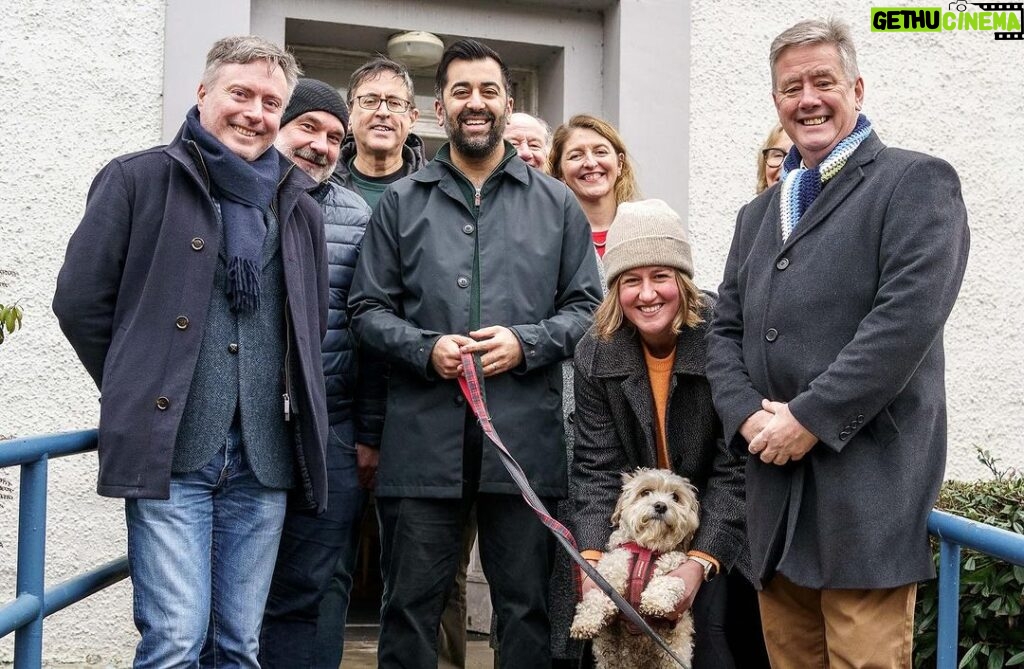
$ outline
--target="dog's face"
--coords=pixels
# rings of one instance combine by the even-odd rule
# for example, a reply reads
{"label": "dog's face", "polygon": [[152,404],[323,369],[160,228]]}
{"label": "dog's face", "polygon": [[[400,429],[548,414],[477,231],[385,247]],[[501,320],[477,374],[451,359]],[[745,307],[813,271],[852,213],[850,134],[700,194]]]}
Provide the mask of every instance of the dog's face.
{"label": "dog's face", "polygon": [[696,489],[684,478],[665,470],[641,469],[623,475],[623,488],[611,519],[612,524],[619,526],[616,534],[623,542],[632,540],[643,547],[663,553],[675,550],[687,550],[699,523],[699,506],[696,495]]}

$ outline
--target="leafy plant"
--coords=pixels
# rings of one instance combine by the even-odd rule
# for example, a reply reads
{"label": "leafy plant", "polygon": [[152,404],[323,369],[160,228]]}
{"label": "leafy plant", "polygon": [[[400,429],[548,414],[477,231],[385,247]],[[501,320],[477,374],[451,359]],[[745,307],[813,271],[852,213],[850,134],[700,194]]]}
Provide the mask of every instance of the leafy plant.
{"label": "leafy plant", "polygon": [[16,302],[14,304],[6,306],[0,303],[0,345],[4,342],[6,336],[13,333],[14,331],[22,326],[23,311]]}
{"label": "leafy plant", "polygon": [[[993,669],[1024,665],[1024,567],[1013,565],[965,548],[961,560],[958,656],[960,669]],[[937,507],[960,516],[1024,535],[1024,478],[1014,468],[1000,469],[989,452],[978,448],[978,459],[993,473],[993,479],[969,482],[947,481],[943,485]],[[915,669],[935,667],[938,597],[938,586],[935,580],[919,585],[915,627]],[[938,565],[937,543],[932,541],[936,550],[935,559]]]}

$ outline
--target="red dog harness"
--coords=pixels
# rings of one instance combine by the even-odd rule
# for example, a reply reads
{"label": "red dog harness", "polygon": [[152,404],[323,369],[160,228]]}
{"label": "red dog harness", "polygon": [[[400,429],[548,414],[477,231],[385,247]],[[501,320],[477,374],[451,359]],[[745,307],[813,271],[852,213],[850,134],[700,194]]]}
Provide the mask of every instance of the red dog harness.
{"label": "red dog harness", "polygon": [[[627,582],[626,599],[633,608],[639,610],[641,595],[653,576],[655,563],[662,554],[640,546],[634,542],[625,542],[618,547],[630,551],[629,577]],[[642,616],[650,623],[674,628],[676,622],[663,617]],[[639,627],[619,613],[619,617],[629,633],[638,636],[642,631]]]}

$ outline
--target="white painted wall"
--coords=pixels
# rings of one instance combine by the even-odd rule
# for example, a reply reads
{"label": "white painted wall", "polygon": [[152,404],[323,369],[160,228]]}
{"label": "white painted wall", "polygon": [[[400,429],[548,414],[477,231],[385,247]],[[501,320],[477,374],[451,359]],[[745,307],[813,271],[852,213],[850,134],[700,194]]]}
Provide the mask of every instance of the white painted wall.
{"label": "white painted wall", "polygon": [[[66,242],[81,216],[86,192],[94,174],[109,158],[161,142],[164,75],[182,92],[174,104],[185,105],[201,73],[202,53],[174,56],[192,64],[164,63],[165,0],[82,4],[71,0],[14,0],[0,14],[0,177],[0,265],[20,271],[8,290],[25,306],[25,327],[0,347],[0,375],[5,395],[0,404],[0,434],[25,435],[90,427],[97,418],[96,392],[56,325],[49,306]],[[868,5],[861,0],[836,0],[830,11],[853,22],[866,88],[866,111],[886,143],[942,155],[959,170],[971,219],[974,246],[964,287],[946,332],[950,407],[950,475],[966,479],[985,475],[973,456],[973,445],[987,446],[1007,465],[1024,466],[1024,456],[1017,442],[1024,426],[1024,273],[1017,264],[1024,255],[1017,190],[1024,181],[1024,74],[1019,67],[1022,43],[997,43],[985,34],[887,35],[868,31]],[[573,92],[563,114],[584,110],[585,102],[619,120],[639,163],[643,190],[688,211],[700,285],[717,287],[737,209],[752,196],[755,151],[775,116],[769,97],[767,51],[771,38],[799,18],[818,15],[818,3],[779,0],[732,3],[704,0],[692,3],[688,13],[676,0],[624,0],[608,12],[602,48],[584,55],[566,52],[565,71]],[[124,552],[122,503],[95,496],[95,456],[81,456],[51,463],[48,579],[53,584],[83,566],[102,563]],[[128,585],[121,584],[48,620],[43,655],[53,662],[129,663],[135,639]],[[0,513],[0,601],[13,596],[17,505],[9,503]],[[508,5],[494,4],[490,36],[513,40],[522,32],[507,27]],[[588,69],[582,59],[601,58],[605,83],[573,79],[573,73]],[[253,26],[276,24],[266,0],[254,0]],[[530,30],[563,40],[567,28],[529,22]],[[441,23],[409,2],[397,2],[408,17]],[[300,0],[309,11],[333,14],[332,3]],[[469,30],[470,3],[444,3],[454,9]],[[12,659],[12,639],[0,640],[0,663]],[[229,23],[242,26],[246,19],[232,16]]]}
{"label": "white painted wall", "polygon": [[[0,403],[0,434],[25,435],[94,427],[98,414],[98,393],[59,330],[50,308],[54,285],[67,240],[83,213],[86,191],[99,168],[114,156],[159,143],[164,2],[160,0],[83,3],[73,0],[16,0],[5,3],[0,20],[0,165],[0,266],[15,268],[20,274],[7,290],[25,307],[24,327],[0,346],[0,375],[3,379]],[[95,495],[95,455],[54,460],[50,466],[47,580],[53,585],[86,566],[99,565],[124,553],[123,503]],[[44,656],[57,662],[127,660],[134,645],[129,587],[124,583],[48,619],[44,633]],[[15,595],[17,501],[0,509],[0,602]],[[13,636],[0,641],[0,661],[12,659]]]}
{"label": "white painted wall", "polygon": [[[851,23],[865,86],[864,110],[884,143],[934,154],[950,162],[960,175],[972,233],[972,249],[964,283],[945,333],[949,422],[949,478],[976,478],[988,475],[975,458],[975,445],[989,449],[1006,466],[1024,467],[1020,436],[1024,431],[1024,335],[1024,234],[1021,223],[1024,175],[1024,81],[1024,42],[995,41],[989,33],[870,33],[870,5],[892,6],[860,0],[836,0],[828,5],[828,12]],[[822,18],[821,3],[793,0],[756,0],[740,3],[701,0],[691,4],[689,191],[689,212],[698,283],[711,289],[719,284],[738,209],[753,196],[756,151],[777,118],[770,97],[768,54],[771,39],[801,18]],[[682,168],[685,157],[665,155],[660,169]]]}

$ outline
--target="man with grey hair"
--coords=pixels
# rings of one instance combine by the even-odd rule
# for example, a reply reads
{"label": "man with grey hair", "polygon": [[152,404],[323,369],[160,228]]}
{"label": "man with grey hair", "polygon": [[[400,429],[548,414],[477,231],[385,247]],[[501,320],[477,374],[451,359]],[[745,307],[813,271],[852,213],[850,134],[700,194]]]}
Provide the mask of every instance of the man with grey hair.
{"label": "man with grey hair", "polygon": [[547,172],[547,160],[551,148],[552,132],[550,127],[543,119],[524,112],[516,112],[510,115],[504,134],[504,139],[512,144],[520,158],[525,162],[535,168]]}
{"label": "man with grey hair", "polygon": [[351,116],[350,132],[343,145],[334,178],[337,182],[361,195],[371,208],[375,207],[381,196],[390,184],[419,170],[425,163],[423,140],[410,131],[420,116],[415,104],[413,81],[406,67],[394,60],[381,56],[365,63],[354,71],[349,80],[348,100]]}
{"label": "man with grey hair", "polygon": [[326,502],[324,451],[327,429],[320,342],[326,327],[328,288],[321,209],[306,192],[317,184],[272,146],[300,70],[291,54],[258,37],[223,38],[211,48],[195,105],[171,144],[113,159],[92,182],[83,219],[70,240],[52,304],[62,329],[101,391],[98,493],[125,499],[130,577],[133,583],[135,623],[142,637],[136,649],[135,667],[219,665],[257,668],[258,636],[287,503],[322,511]]}
{"label": "man with grey hair", "polygon": [[771,46],[772,95],[781,123],[794,145],[783,165],[781,181],[747,204],[739,213],[708,344],[708,375],[727,438],[736,452],[747,452],[748,532],[766,642],[773,668],[820,666],[910,667],[916,582],[935,576],[925,523],[943,479],[946,447],[943,328],[957,297],[968,257],[969,233],[959,180],[949,163],[923,154],[884,146],[861,110],[864,88],[848,27],[835,21],[803,21],[779,35]]}

